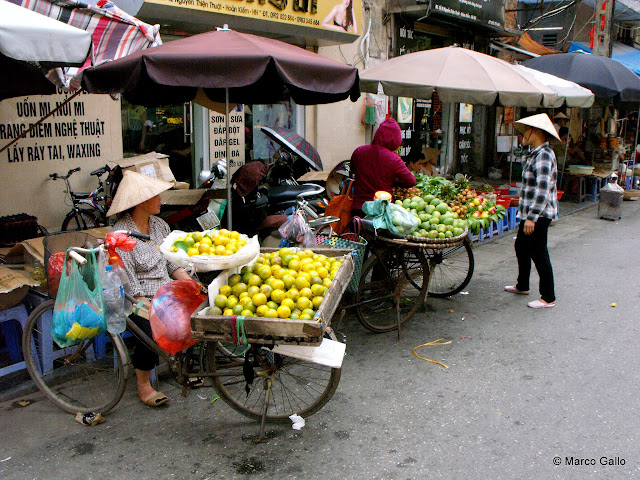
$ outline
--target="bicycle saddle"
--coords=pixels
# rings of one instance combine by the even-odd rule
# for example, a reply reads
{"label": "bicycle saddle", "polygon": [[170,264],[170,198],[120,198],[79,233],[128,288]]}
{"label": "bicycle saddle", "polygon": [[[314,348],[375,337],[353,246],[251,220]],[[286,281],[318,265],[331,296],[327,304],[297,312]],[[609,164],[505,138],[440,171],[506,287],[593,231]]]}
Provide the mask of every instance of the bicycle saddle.
{"label": "bicycle saddle", "polygon": [[90,175],[99,176],[100,176],[107,172],[107,167],[105,166],[103,166],[91,172]]}

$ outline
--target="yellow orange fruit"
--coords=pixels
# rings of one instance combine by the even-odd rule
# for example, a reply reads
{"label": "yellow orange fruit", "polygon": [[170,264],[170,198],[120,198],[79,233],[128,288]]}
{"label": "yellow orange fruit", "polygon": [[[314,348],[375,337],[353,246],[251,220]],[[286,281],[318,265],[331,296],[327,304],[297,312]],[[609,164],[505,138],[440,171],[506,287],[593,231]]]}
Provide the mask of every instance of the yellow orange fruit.
{"label": "yellow orange fruit", "polygon": [[215,305],[220,308],[225,308],[227,305],[227,297],[223,295],[219,295],[215,297],[214,302]]}
{"label": "yellow orange fruit", "polygon": [[259,306],[266,305],[267,301],[267,298],[265,294],[261,293],[255,293],[257,294],[253,295],[252,300],[255,306]]}
{"label": "yellow orange fruit", "polygon": [[276,309],[270,308],[269,308],[266,313],[265,316],[267,318],[278,318],[278,314]]}
{"label": "yellow orange fruit", "polygon": [[297,307],[296,306],[295,302],[291,299],[290,298],[286,298],[282,301],[281,306],[285,306],[289,308],[291,310],[292,310]]}
{"label": "yellow orange fruit", "polygon": [[311,291],[313,296],[323,296],[325,291],[325,287],[324,287],[320,284],[315,284],[311,286]]}
{"label": "yellow orange fruit", "polygon": [[304,311],[306,309],[310,308],[312,305],[312,301],[307,297],[300,297],[296,303],[296,306],[300,309]]}
{"label": "yellow orange fruit", "polygon": [[321,296],[314,296],[312,300],[312,304],[313,308],[317,310],[320,306],[325,297]]}
{"label": "yellow orange fruit", "polygon": [[241,293],[246,292],[248,287],[245,283],[238,283],[233,286],[232,285],[232,290],[233,294],[239,297]]}
{"label": "yellow orange fruit", "polygon": [[288,307],[284,306],[280,306],[277,310],[277,314],[279,318],[286,319],[290,317],[291,311]]}
{"label": "yellow orange fruit", "polygon": [[224,285],[220,287],[219,293],[223,295],[228,296],[231,294],[232,290],[230,285]]}
{"label": "yellow orange fruit", "polygon": [[258,286],[250,286],[249,288],[248,286],[247,292],[250,297],[253,297],[255,294],[260,293],[260,290]]}
{"label": "yellow orange fruit", "polygon": [[300,296],[300,293],[298,289],[296,288],[290,288],[286,293],[286,297],[296,302]]}
{"label": "yellow orange fruit", "polygon": [[260,286],[260,292],[264,294],[269,299],[273,290],[273,289],[270,285],[264,284]]}
{"label": "yellow orange fruit", "polygon": [[272,293],[271,294],[271,300],[279,304],[284,300],[285,296],[285,292],[282,290],[278,289],[274,289]]}
{"label": "yellow orange fruit", "polygon": [[192,247],[188,249],[187,254],[189,256],[199,255],[199,251],[198,248]]}

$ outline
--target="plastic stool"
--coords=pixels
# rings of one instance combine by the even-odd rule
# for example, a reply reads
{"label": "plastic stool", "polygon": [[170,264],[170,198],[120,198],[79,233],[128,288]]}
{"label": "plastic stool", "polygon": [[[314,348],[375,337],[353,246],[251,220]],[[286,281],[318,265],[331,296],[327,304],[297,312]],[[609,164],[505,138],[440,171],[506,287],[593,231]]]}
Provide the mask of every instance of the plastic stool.
{"label": "plastic stool", "polygon": [[593,176],[589,176],[585,178],[587,183],[586,187],[586,191],[591,193],[586,193],[586,197],[590,197],[593,202],[598,202],[598,196],[600,192],[602,185],[602,178]]}
{"label": "plastic stool", "polygon": [[[110,340],[107,334],[103,333],[95,337],[93,343],[94,355],[106,355],[106,345]],[[158,375],[157,377],[156,366],[151,371],[150,377],[150,381],[153,388],[157,390],[158,388]],[[119,335],[124,339],[132,336],[132,333],[127,330]],[[114,355],[114,363],[115,361],[115,353]]]}
{"label": "plastic stool", "polygon": [[514,230],[517,226],[518,225],[520,220],[517,217],[518,211],[518,207],[509,207],[507,211],[508,226],[509,230]]}
{"label": "plastic stool", "polygon": [[[0,312],[0,329],[3,333],[7,347],[7,350],[11,364],[0,369],[0,377],[27,368],[23,360],[21,344],[22,332],[23,332],[28,318],[28,313],[25,305],[21,304],[12,308]],[[21,329],[16,328],[19,322]]]}

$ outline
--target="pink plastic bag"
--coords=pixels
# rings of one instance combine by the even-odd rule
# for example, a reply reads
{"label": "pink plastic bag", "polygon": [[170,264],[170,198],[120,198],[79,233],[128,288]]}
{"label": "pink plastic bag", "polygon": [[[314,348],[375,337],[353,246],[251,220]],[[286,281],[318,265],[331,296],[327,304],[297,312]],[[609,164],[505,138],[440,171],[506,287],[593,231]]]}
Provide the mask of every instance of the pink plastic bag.
{"label": "pink plastic bag", "polygon": [[150,316],[150,322],[154,339],[162,349],[173,355],[196,344],[197,340],[192,339],[190,317],[207,297],[202,293],[200,285],[193,280],[176,280],[168,283],[159,288],[152,301],[152,306]]}

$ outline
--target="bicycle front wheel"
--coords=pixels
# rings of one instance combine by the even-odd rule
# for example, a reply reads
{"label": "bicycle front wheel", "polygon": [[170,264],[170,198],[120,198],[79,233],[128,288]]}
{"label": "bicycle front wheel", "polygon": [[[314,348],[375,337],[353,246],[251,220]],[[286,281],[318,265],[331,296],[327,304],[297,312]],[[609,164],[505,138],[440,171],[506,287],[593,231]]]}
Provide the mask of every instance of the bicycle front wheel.
{"label": "bicycle front wheel", "polygon": [[[222,400],[232,408],[243,415],[260,422],[267,395],[268,382],[271,381],[267,409],[266,421],[270,423],[290,423],[289,415],[296,414],[307,417],[319,411],[329,400],[336,390],[340,379],[341,369],[333,368],[273,353],[270,349],[257,345],[253,345],[243,358],[224,354],[227,349],[207,348],[205,370],[217,373],[212,378],[214,388]],[[335,340],[335,335],[331,332],[328,337]]]}
{"label": "bicycle front wheel", "polygon": [[388,332],[398,328],[398,309],[400,324],[411,318],[424,303],[427,293],[429,281],[429,271],[428,264],[421,250],[412,250],[404,251],[398,248],[388,250],[385,256],[384,262],[376,255],[369,257],[363,266],[360,282],[356,296],[356,304],[360,304],[356,309],[357,318],[364,327],[375,332]]}
{"label": "bicycle front wheel", "polygon": [[54,300],[49,300],[38,306],[28,318],[23,334],[22,343],[26,367],[32,379],[45,396],[62,409],[70,413],[108,412],[117,404],[124,394],[128,378],[129,358],[120,336],[108,334],[111,344],[101,345],[93,339],[65,348],[58,348],[51,337],[51,324],[53,316]]}
{"label": "bicycle front wheel", "polygon": [[474,258],[471,243],[467,238],[461,244],[450,248],[435,251],[429,254],[429,261],[431,269],[431,277],[429,285],[429,295],[439,298],[444,298],[452,296],[462,291],[469,283],[473,274],[474,268]]}
{"label": "bicycle front wheel", "polygon": [[61,230],[64,231],[80,231],[99,227],[100,224],[95,214],[91,211],[87,209],[80,209],[77,211],[72,211],[68,213],[63,222]]}

